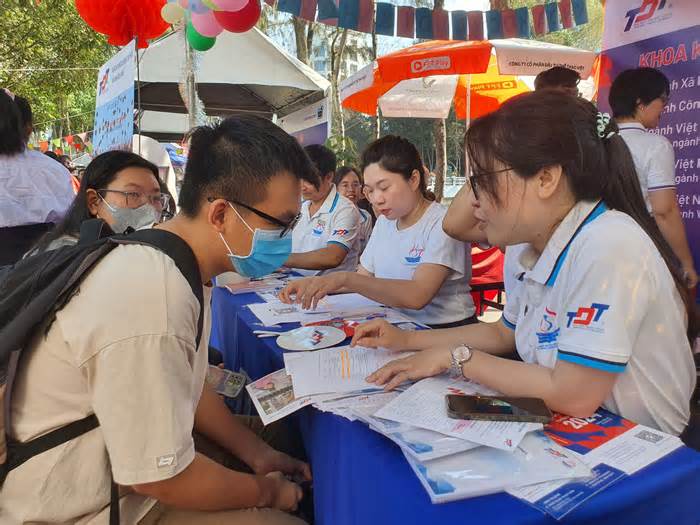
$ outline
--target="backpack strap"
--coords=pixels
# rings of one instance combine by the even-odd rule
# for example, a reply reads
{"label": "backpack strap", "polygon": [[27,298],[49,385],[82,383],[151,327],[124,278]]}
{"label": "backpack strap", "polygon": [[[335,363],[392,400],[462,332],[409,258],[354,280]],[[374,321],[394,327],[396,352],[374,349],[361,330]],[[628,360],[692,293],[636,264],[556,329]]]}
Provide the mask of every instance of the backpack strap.
{"label": "backpack strap", "polygon": [[80,226],[79,244],[87,244],[108,236],[113,235],[113,232],[104,220],[96,218],[83,221]]}
{"label": "backpack strap", "polygon": [[204,304],[202,282],[198,263],[189,245],[180,237],[168,231],[161,229],[144,229],[125,235],[114,236],[110,239],[120,244],[142,244],[154,247],[170,257],[187,281],[200,306],[200,311],[197,323],[197,330],[195,352],[199,347],[203,330]]}

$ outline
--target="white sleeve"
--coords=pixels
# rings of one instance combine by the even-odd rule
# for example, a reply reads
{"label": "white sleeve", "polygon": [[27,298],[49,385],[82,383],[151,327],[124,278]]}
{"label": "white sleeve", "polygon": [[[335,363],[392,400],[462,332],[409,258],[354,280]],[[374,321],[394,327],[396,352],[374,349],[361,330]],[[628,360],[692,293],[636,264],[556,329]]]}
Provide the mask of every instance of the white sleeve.
{"label": "white sleeve", "polygon": [[648,191],[652,191],[672,188],[676,188],[675,177],[675,157],[672,145],[664,137],[659,137],[658,146],[649,157],[648,187]]}
{"label": "white sleeve", "polygon": [[514,331],[517,325],[520,313],[522,301],[520,297],[524,288],[522,281],[522,275],[504,281],[506,301],[504,307],[503,314],[501,318],[503,324]]}
{"label": "white sleeve", "polygon": [[332,218],[330,229],[330,235],[326,244],[338,244],[344,247],[345,249],[350,250],[354,241],[358,235],[358,231],[360,219],[359,214],[354,207],[345,207],[337,211],[337,212]]}
{"label": "white sleeve", "polygon": [[569,269],[565,278],[565,288],[562,292],[558,320],[560,332],[558,339],[558,359],[580,365],[616,373],[623,372],[630,358],[641,324],[645,320],[653,295],[653,289],[657,280],[648,265],[656,260],[657,256],[646,243],[629,235],[629,230],[624,230],[603,240],[588,235],[588,242],[583,243],[568,265]]}
{"label": "white sleeve", "polygon": [[[452,270],[458,274],[458,278],[464,276],[466,272],[467,256],[467,244],[449,237],[442,228],[442,215],[428,233],[425,245],[425,250],[421,260],[421,264],[436,264],[444,266]],[[468,263],[471,264],[471,258]]]}
{"label": "white sleeve", "polygon": [[369,238],[369,240],[360,257],[360,264],[364,269],[373,274],[375,273],[375,252],[380,242],[379,238],[383,224],[380,221],[385,219],[379,217]]}

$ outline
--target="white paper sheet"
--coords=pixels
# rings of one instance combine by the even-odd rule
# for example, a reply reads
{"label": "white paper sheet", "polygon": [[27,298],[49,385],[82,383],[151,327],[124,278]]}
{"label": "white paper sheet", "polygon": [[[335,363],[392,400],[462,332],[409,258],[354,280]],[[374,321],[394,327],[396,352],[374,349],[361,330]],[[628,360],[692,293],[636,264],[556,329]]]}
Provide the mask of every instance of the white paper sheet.
{"label": "white paper sheet", "polygon": [[376,385],[366,382],[366,377],[391,360],[396,359],[397,355],[386,350],[344,346],[299,354],[284,354],[285,368],[291,376],[295,395],[299,397],[317,394],[350,392],[365,389],[377,389]]}
{"label": "white paper sheet", "polygon": [[479,447],[473,450],[421,463],[404,451],[406,458],[426,490],[433,503],[441,503],[499,492],[507,488],[559,479],[583,478],[590,475],[590,469],[571,453],[553,442],[542,431],[528,433],[513,453],[489,447]]}
{"label": "white paper sheet", "polygon": [[460,420],[449,418],[446,411],[445,395],[450,394],[461,394],[470,395],[487,392],[477,391],[478,385],[444,375],[425,379],[412,386],[390,403],[373,415],[377,417],[391,420],[438,432],[446,435],[463,439],[479,444],[508,451],[514,451],[527,432],[542,429],[542,424],[509,422]]}

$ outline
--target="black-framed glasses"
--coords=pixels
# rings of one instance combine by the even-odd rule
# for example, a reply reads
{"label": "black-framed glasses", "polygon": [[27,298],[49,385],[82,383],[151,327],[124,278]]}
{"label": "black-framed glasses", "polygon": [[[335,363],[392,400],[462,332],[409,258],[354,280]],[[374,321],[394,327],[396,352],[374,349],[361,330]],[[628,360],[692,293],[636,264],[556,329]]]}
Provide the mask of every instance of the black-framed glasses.
{"label": "black-framed glasses", "polygon": [[[280,233],[280,238],[284,237],[289,231],[293,230],[301,217],[301,213],[298,214],[288,222],[282,221],[272,216],[253,207],[235,200],[224,199],[231,203],[242,207],[252,212],[267,221],[277,225],[282,229]],[[217,198],[209,197],[208,202],[213,202]]]}
{"label": "black-framed glasses", "polygon": [[127,208],[137,208],[147,203],[153,206],[160,211],[167,209],[170,202],[170,195],[163,193],[147,193],[135,191],[128,191],[109,189],[100,189],[96,192],[101,196],[105,193],[118,193],[124,196]]}
{"label": "black-framed glasses", "polygon": [[478,180],[486,176],[490,176],[510,171],[511,168],[507,168],[499,170],[491,171],[482,171],[475,173],[472,167],[472,169],[472,173],[469,174],[468,179],[471,188],[475,199],[479,201],[478,188]]}

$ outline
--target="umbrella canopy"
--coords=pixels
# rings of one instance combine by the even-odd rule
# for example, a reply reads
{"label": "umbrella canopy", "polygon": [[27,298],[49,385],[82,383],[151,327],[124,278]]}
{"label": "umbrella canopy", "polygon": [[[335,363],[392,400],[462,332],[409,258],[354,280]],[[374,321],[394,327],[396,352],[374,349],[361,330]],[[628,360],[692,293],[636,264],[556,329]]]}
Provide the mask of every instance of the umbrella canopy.
{"label": "umbrella canopy", "polygon": [[578,71],[583,79],[589,76],[596,56],[594,52],[534,41],[512,39],[506,40],[460,42],[435,41],[422,43],[381,57],[342,83],[340,95],[343,107],[374,116],[380,106],[383,116],[445,118],[454,100],[458,118],[474,118],[494,110],[505,100],[529,89],[519,76],[534,75],[558,64]]}

